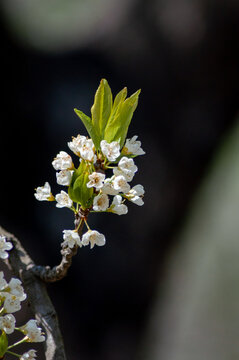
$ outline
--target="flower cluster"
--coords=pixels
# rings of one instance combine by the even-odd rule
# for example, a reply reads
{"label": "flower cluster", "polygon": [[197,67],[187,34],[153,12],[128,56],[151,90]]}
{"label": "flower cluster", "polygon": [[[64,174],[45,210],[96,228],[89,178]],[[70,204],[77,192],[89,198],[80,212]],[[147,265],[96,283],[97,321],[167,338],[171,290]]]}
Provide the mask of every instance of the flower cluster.
{"label": "flower cluster", "polygon": [[[96,152],[92,140],[80,135],[73,137],[71,142],[67,142],[69,147],[80,159],[80,163],[85,163],[85,171],[87,174],[87,179],[86,184],[81,184],[82,188],[85,185],[85,190],[92,189],[92,199],[89,207],[83,210],[89,212],[110,212],[119,215],[127,214],[128,208],[124,201],[130,201],[139,206],[144,204],[143,200],[144,190],[143,186],[138,184],[131,188],[129,183],[133,180],[134,176],[138,169],[134,162],[133,157],[146,153],[142,150],[140,141],[137,141],[137,136],[127,140],[125,145],[120,152],[120,143],[115,141],[108,144],[105,140],[101,140],[100,151]],[[38,201],[56,201],[56,207],[60,208],[67,207],[74,211],[75,214],[79,213],[79,209],[80,203],[76,202],[76,206],[68,191],[68,192],[61,190],[61,192],[53,196],[50,185],[47,181],[44,186],[36,188],[35,196]],[[54,169],[58,171],[56,174],[57,184],[70,187],[74,174],[77,170],[70,155],[61,150],[52,163]],[[88,231],[83,235],[81,240],[76,228],[75,230],[64,230],[63,233],[64,244],[72,248],[76,245],[81,246],[90,244],[92,249],[95,244],[100,246],[105,244],[105,237],[97,231],[88,229]],[[106,177],[107,171],[113,171],[112,176]],[[110,196],[114,197],[110,203]]]}
{"label": "flower cluster", "polygon": [[[0,338],[0,358],[3,358],[4,354],[8,353],[16,356],[22,360],[32,360],[36,358],[36,351],[32,349],[26,352],[22,355],[17,354],[12,352],[11,349],[16,346],[22,343],[27,342],[41,342],[45,340],[45,337],[42,332],[41,328],[38,327],[36,320],[30,320],[24,325],[20,327],[16,327],[16,320],[13,314],[21,309],[21,302],[26,299],[26,295],[23,288],[20,280],[16,278],[12,278],[8,283],[5,279],[2,270],[0,273],[0,329],[1,333]],[[24,336],[21,340],[17,342],[12,345],[8,345],[8,335],[12,334],[16,330],[23,334]]]}
{"label": "flower cluster", "polygon": [[[63,230],[63,246],[71,247],[88,245],[92,248],[96,245],[101,246],[105,244],[105,239],[104,235],[95,230],[91,230],[87,222],[87,218],[91,212],[106,212],[121,215],[128,214],[127,200],[139,206],[143,205],[144,188],[140,184],[131,187],[131,183],[138,169],[134,161],[134,157],[145,154],[136,135],[125,140],[129,124],[129,122],[137,105],[139,91],[126,100],[126,88],[119,93],[112,105],[112,95],[107,82],[103,79],[96,93],[95,102],[92,108],[92,120],[78,110],[74,110],[83,122],[92,138],[87,137],[79,134],[68,142],[68,147],[79,159],[79,165],[75,166],[71,157],[66,151],[60,151],[51,163],[56,171],[56,180],[59,185],[68,187],[67,191],[62,190],[54,196],[51,191],[49,183],[45,182],[44,186],[36,187],[35,198],[40,201],[56,201],[56,207],[61,208],[65,207],[72,210],[79,221],[75,221],[76,225],[75,230]],[[85,224],[89,230],[81,236],[80,227]]]}

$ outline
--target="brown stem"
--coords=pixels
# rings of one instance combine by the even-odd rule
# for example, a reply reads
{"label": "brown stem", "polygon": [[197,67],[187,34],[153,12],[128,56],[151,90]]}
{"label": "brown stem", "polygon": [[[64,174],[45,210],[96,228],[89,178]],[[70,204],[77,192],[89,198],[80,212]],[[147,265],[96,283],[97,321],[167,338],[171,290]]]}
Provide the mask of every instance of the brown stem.
{"label": "brown stem", "polygon": [[[78,246],[79,245],[75,245],[72,249],[62,244],[62,251],[61,249],[62,258],[60,264],[51,268],[49,266],[35,265],[30,265],[28,270],[31,270],[33,274],[37,276],[45,282],[55,282],[60,280],[64,278],[67,274],[67,272],[72,263],[72,258],[77,254]],[[78,229],[79,236],[81,236],[82,230],[84,225],[84,221],[87,217],[87,213],[82,214],[76,214],[75,219],[75,229]]]}
{"label": "brown stem", "polygon": [[4,260],[10,270],[18,277],[22,280],[23,286],[27,294],[29,303],[32,311],[35,315],[36,319],[40,322],[44,329],[46,336],[46,340],[44,343],[46,360],[66,360],[66,358],[63,341],[56,312],[47,292],[45,283],[31,271],[28,271],[36,266],[33,261],[22,246],[20,242],[16,237],[0,227],[0,234],[6,236],[7,239],[12,242],[13,248],[9,253],[9,259]]}

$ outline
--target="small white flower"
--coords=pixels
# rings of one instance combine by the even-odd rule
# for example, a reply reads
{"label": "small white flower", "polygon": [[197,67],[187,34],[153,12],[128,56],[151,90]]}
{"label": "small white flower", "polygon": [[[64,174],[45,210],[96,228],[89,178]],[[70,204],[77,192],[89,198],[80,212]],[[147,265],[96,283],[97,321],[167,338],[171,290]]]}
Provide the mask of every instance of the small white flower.
{"label": "small white flower", "polygon": [[29,320],[26,324],[21,327],[20,328],[27,337],[29,342],[41,342],[45,340],[45,336],[42,335],[42,329],[39,327],[37,327],[37,323],[36,320]]}
{"label": "small white flower", "polygon": [[42,201],[53,201],[54,199],[54,197],[51,192],[51,188],[48,182],[45,182],[44,186],[36,188],[36,193],[34,195],[37,200]]}
{"label": "small white flower", "polygon": [[115,141],[114,141],[110,143],[109,144],[106,140],[102,140],[100,144],[101,149],[104,156],[106,156],[107,159],[112,162],[116,161],[116,160],[120,155],[120,146],[119,142]]}
{"label": "small white flower", "polygon": [[67,186],[69,186],[71,181],[72,177],[74,171],[72,170],[63,170],[57,173],[56,174],[57,183],[60,185]]}
{"label": "small white flower", "polygon": [[62,190],[61,193],[56,195],[55,198],[57,202],[56,207],[61,208],[66,207],[70,208],[71,207],[73,203],[69,196],[66,192]]}
{"label": "small white flower", "polygon": [[117,176],[113,179],[112,184],[113,188],[119,192],[125,193],[129,192],[130,188],[129,184],[127,183],[126,178],[122,175],[118,175],[120,176]]}
{"label": "small white flower", "polygon": [[8,314],[4,316],[1,316],[0,319],[0,329],[4,331],[5,331],[6,334],[10,334],[14,332],[16,320],[14,316],[12,314]]}
{"label": "small white flower", "polygon": [[94,161],[95,159],[95,149],[94,144],[92,140],[93,139],[85,139],[85,140],[82,144],[82,146],[80,152],[81,157],[85,160],[90,161]]}
{"label": "small white flower", "polygon": [[24,292],[24,290],[21,284],[23,283],[18,279],[14,278],[12,278],[9,283],[8,286],[9,290],[11,294],[16,296],[20,301],[24,301],[25,300],[27,296]]}
{"label": "small white flower", "polygon": [[57,170],[69,170],[73,168],[74,166],[71,156],[64,151],[60,151],[60,152],[53,161],[52,164],[56,171]]}
{"label": "small white flower", "polygon": [[13,313],[19,311],[21,308],[20,300],[14,295],[8,293],[4,293],[5,298],[3,306],[6,312],[9,313]]}
{"label": "small white flower", "polygon": [[72,151],[75,154],[80,157],[81,155],[81,150],[83,145],[86,140],[86,138],[85,136],[77,135],[77,137],[72,137],[72,141],[70,142],[68,142],[68,146]]}
{"label": "small white flower", "polygon": [[30,350],[22,355],[20,358],[20,360],[32,360],[36,359],[37,355],[36,357],[36,350],[30,349],[32,350]]}
{"label": "small white flower", "polygon": [[93,210],[96,211],[105,211],[109,206],[109,199],[107,195],[107,194],[102,193],[104,194],[100,194],[95,197],[93,203]]}
{"label": "small white flower", "polygon": [[134,163],[133,159],[125,157],[122,157],[118,164],[118,168],[114,168],[113,171],[116,176],[119,175],[123,175],[126,179],[128,181],[132,181],[133,178],[135,173],[138,169],[136,165]]}
{"label": "small white flower", "polygon": [[129,191],[129,193],[125,195],[128,200],[136,204],[137,205],[142,206],[144,204],[144,200],[143,202],[142,198],[145,192],[143,186],[139,184],[135,186]]}
{"label": "small white flower", "polygon": [[85,246],[89,245],[90,242],[90,247],[91,249],[95,246],[94,245],[102,246],[105,245],[105,236],[97,231],[95,230],[89,230],[83,235],[82,240],[82,244]]}
{"label": "small white flower", "polygon": [[11,250],[13,246],[12,243],[7,241],[5,236],[0,235],[0,258],[4,259],[8,258],[9,255],[7,251]]}
{"label": "small white flower", "polygon": [[68,247],[72,248],[76,245],[80,246],[80,247],[82,246],[81,241],[79,235],[76,231],[72,230],[63,230],[63,238],[64,240],[63,245],[67,245]]}
{"label": "small white flower", "polygon": [[118,215],[122,215],[127,214],[128,210],[127,206],[123,204],[122,203],[122,197],[119,195],[115,195],[114,198],[110,208],[111,208],[111,212],[116,213]]}
{"label": "small white flower", "polygon": [[89,182],[86,184],[88,188],[94,187],[98,190],[102,188],[104,184],[105,174],[103,174],[99,172],[93,172],[93,173],[89,175]]}
{"label": "small white flower", "polygon": [[135,140],[139,137],[138,136],[134,136],[130,139],[126,139],[126,142],[122,150],[123,155],[124,154],[131,155],[144,155],[145,153],[141,147],[141,142]]}
{"label": "small white flower", "polygon": [[83,158],[85,160],[90,161],[94,161],[95,159],[95,148],[92,139],[88,139],[84,136],[79,135],[75,138],[76,137],[72,137],[72,141],[68,143],[69,148],[78,156]]}
{"label": "small white flower", "polygon": [[2,270],[0,273],[0,291],[4,289],[7,285],[7,283],[5,279],[4,278],[4,274]]}
{"label": "small white flower", "polygon": [[120,192],[119,191],[114,189],[113,184],[113,178],[108,178],[106,179],[105,179],[103,187],[101,189],[102,193],[104,193],[110,195],[116,195]]}

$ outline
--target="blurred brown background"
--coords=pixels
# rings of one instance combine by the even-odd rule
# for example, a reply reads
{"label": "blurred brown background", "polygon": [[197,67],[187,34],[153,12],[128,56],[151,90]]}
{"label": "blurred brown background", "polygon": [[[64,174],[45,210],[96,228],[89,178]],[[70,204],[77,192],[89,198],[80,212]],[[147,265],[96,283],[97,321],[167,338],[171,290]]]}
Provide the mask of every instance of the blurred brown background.
{"label": "blurred brown background", "polygon": [[[35,188],[49,181],[55,194],[61,189],[56,183],[51,161],[60,150],[68,151],[67,142],[79,133],[86,134],[85,129],[72,110],[76,107],[89,114],[95,91],[102,77],[107,79],[114,95],[126,85],[130,94],[141,88],[140,100],[129,130],[129,136],[138,135],[146,155],[135,160],[139,170],[133,184],[142,183],[146,190],[144,207],[130,206],[128,215],[122,218],[109,214],[99,214],[88,219],[91,227],[104,233],[108,244],[103,248],[81,248],[66,279],[48,288],[59,315],[69,360],[135,360],[142,356],[148,360],[237,360],[239,355],[238,295],[239,271],[237,264],[239,241],[237,220],[239,197],[237,172],[238,162],[236,120],[238,109],[239,55],[239,2],[231,0],[110,0],[51,0],[34,1],[30,0],[2,0],[0,5],[1,13],[2,102],[1,107],[1,225],[19,237],[36,262],[51,265],[58,263],[62,230],[73,228],[72,213],[66,209],[56,209],[54,204],[37,202],[33,195]],[[222,257],[215,259],[219,233]],[[226,156],[216,154],[226,141]],[[224,300],[216,305],[222,294],[230,296]]]}

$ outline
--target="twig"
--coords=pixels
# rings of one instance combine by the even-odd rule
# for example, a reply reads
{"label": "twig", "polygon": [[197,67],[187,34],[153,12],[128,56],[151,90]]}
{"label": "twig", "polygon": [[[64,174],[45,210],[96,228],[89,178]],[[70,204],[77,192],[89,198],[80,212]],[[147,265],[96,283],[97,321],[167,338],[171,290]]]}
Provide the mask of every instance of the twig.
{"label": "twig", "polygon": [[[62,279],[66,276],[68,270],[72,263],[72,257],[76,255],[78,248],[76,244],[72,249],[62,244],[62,251],[61,249],[62,259],[60,263],[60,264],[51,268],[48,266],[37,265],[33,264],[28,267],[28,269],[32,271],[35,275],[42,279],[45,282],[54,282],[58,281]],[[82,215],[76,214],[75,219],[75,227],[77,230],[80,236],[81,236],[83,225],[84,227],[84,219],[86,219],[87,218],[87,214]]]}

